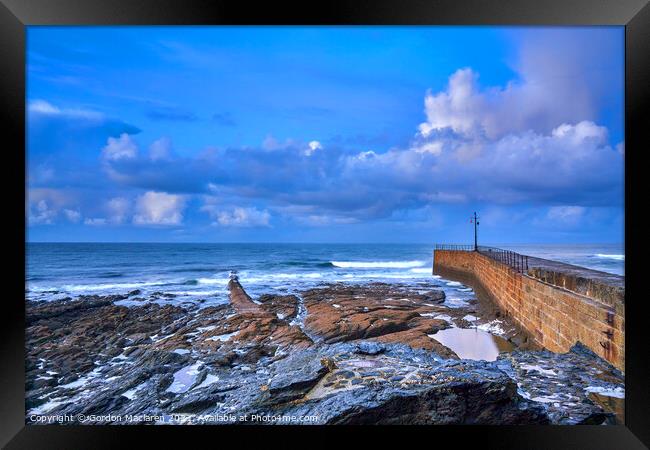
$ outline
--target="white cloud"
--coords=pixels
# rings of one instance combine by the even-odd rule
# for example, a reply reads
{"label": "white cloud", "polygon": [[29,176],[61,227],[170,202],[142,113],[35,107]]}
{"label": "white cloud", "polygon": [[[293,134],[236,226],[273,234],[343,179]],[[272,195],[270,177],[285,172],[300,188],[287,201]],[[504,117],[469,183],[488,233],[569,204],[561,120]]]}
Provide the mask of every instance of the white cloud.
{"label": "white cloud", "polygon": [[223,211],[215,212],[216,220],[214,224],[217,225],[229,227],[252,227],[269,226],[270,214],[267,210],[259,210],[255,208],[250,208],[236,207],[231,211]]}
{"label": "white cloud", "polygon": [[[416,139],[417,143],[406,149],[395,148],[383,153],[362,152],[346,157],[341,176],[351,185],[364,186],[380,184],[391,192],[400,193],[406,196],[418,194],[420,198],[436,202],[474,200],[507,203],[526,201],[553,202],[569,202],[585,206],[616,201],[617,192],[622,188],[622,158],[620,153],[608,145],[607,129],[590,121],[582,121],[574,124],[562,123],[545,134],[532,131],[510,133],[498,139],[477,138],[471,139],[455,136],[435,137],[430,148],[425,147],[429,142]],[[396,196],[396,201],[403,202],[405,197]],[[597,197],[592,192],[602,192]]]}
{"label": "white cloud", "polygon": [[61,114],[61,110],[50,103],[44,100],[33,100],[28,105],[28,111],[33,113],[42,114],[54,115]]}
{"label": "white cloud", "polygon": [[293,146],[298,143],[293,139],[288,138],[283,142],[281,142],[277,139],[271,135],[268,135],[262,143],[262,148],[269,151],[286,149],[287,148]]}
{"label": "white cloud", "polygon": [[443,143],[440,141],[433,141],[431,142],[426,142],[418,146],[412,147],[412,150],[418,153],[429,153],[433,155],[440,155],[442,151],[443,147]]}
{"label": "white cloud", "polygon": [[167,137],[162,137],[151,144],[149,148],[149,156],[151,160],[155,161],[160,160],[164,160],[168,159],[171,155],[171,149],[172,145],[171,140]]}
{"label": "white cloud", "polygon": [[[46,188],[30,188],[26,200],[26,213],[28,224],[32,225],[53,224],[59,216],[60,213],[65,209],[72,211],[72,207],[76,202],[73,195],[63,190]],[[70,215],[64,211],[63,213],[70,221],[70,217],[74,218],[74,214]]]}
{"label": "white cloud", "polygon": [[318,150],[324,149],[323,148],[320,142],[313,140],[315,141],[311,141],[308,143],[308,147],[304,152],[306,156],[310,156],[316,152]]}
{"label": "white cloud", "polygon": [[427,138],[433,131],[449,128],[460,134],[470,134],[482,125],[486,101],[483,94],[478,92],[477,83],[478,75],[468,68],[457,70],[449,79],[447,91],[434,94],[428,92],[425,97],[425,112],[427,121],[419,125],[420,133]]}
{"label": "white cloud", "polygon": [[121,197],[116,197],[109,200],[106,206],[109,213],[109,221],[114,224],[120,224],[126,221],[128,213],[130,209],[130,202],[128,199]]}
{"label": "white cloud", "polygon": [[58,213],[59,212],[51,207],[46,200],[37,201],[33,207],[30,204],[28,215],[28,221],[30,225],[52,224],[54,220]]}
{"label": "white cloud", "polygon": [[87,218],[83,221],[85,225],[96,226],[103,226],[107,224],[107,222],[106,218]]}
{"label": "white cloud", "polygon": [[115,161],[123,159],[134,159],[137,155],[137,146],[128,134],[124,133],[118,138],[109,137],[107,141],[107,145],[103,148],[102,153],[104,159],[111,161]]}
{"label": "white cloud", "polygon": [[358,223],[359,219],[352,217],[341,217],[316,214],[314,215],[310,215],[303,217],[299,217],[300,221],[311,226],[327,226],[336,225],[351,224]]}
{"label": "white cloud", "polygon": [[185,206],[185,198],[180,195],[169,194],[164,192],[149,191],[137,198],[135,208],[136,213],[133,218],[133,222],[137,225],[178,225],[182,223],[183,217],[182,212]]}
{"label": "white cloud", "polygon": [[624,142],[620,142],[620,143],[616,145],[616,149],[621,155],[625,155],[625,144]]}
{"label": "white cloud", "polygon": [[73,223],[77,223],[79,222],[81,218],[81,214],[79,211],[75,210],[68,209],[64,209],[63,211],[68,221],[72,222]]}
{"label": "white cloud", "polygon": [[27,108],[28,113],[37,116],[61,116],[92,120],[100,120],[104,118],[103,114],[98,112],[84,109],[64,108],[60,108],[42,99],[36,99],[28,103]]}
{"label": "white cloud", "polygon": [[[446,90],[437,93],[427,92],[425,99],[426,122],[419,124],[419,134],[425,138],[448,129],[461,136],[468,138],[486,137],[490,139],[497,139],[509,133],[530,131],[546,132],[564,122],[573,123],[594,118],[595,114],[590,98],[578,76],[560,76],[528,59],[521,67],[518,80],[510,82],[503,87],[497,86],[481,89],[478,82],[480,76],[470,68],[460,69],[450,76]],[[555,68],[556,71],[563,72],[564,68]]]}

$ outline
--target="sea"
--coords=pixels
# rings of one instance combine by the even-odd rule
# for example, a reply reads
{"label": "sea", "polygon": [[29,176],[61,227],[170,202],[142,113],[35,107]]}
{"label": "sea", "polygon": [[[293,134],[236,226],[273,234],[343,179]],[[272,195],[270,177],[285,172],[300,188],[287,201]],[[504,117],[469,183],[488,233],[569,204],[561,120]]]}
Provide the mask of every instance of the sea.
{"label": "sea", "polygon": [[[231,271],[235,271],[242,285],[253,298],[262,294],[293,294],[309,288],[317,288],[332,282],[362,283],[383,282],[419,287],[435,282],[446,291],[448,306],[463,306],[474,296],[471,289],[459,283],[432,275],[433,244],[260,244],[121,243],[26,243],[26,299],[44,301],[85,295],[132,294],[123,304],[139,304],[137,299],[154,295],[159,303],[194,302],[203,306],[228,303],[227,285]],[[546,244],[514,245],[492,245],[525,254],[564,262],[606,272],[624,275],[624,245],[608,244],[550,245]]]}

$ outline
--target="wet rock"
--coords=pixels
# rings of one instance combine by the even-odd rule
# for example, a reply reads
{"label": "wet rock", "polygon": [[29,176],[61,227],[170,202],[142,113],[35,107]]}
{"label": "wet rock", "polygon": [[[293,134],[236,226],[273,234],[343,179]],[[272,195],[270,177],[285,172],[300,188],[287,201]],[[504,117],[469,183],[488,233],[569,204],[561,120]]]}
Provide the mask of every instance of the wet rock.
{"label": "wet rock", "polygon": [[216,405],[224,400],[225,396],[217,390],[217,392],[203,393],[196,393],[185,398],[171,405],[169,409],[171,412],[178,413],[199,413]]}
{"label": "wet rock", "polygon": [[423,348],[433,349],[436,345],[427,335],[449,326],[445,321],[428,317],[441,308],[431,302],[433,297],[444,298],[442,291],[428,291],[426,295],[381,283],[372,283],[364,286],[330,285],[324,288],[313,289],[303,293],[304,301],[308,314],[304,324],[307,330],[323,339],[325,343],[345,342],[353,340],[375,338],[383,342],[405,342]]}
{"label": "wet rock", "polygon": [[[487,424],[598,423],[611,420],[611,415],[594,400],[594,393],[621,392],[623,375],[579,345],[566,354],[523,351],[502,355],[494,362],[461,360],[450,350],[428,336],[448,327],[479,307],[450,309],[438,303],[442,296],[427,283],[416,291],[382,283],[359,285],[329,285],[302,293],[301,298],[291,295],[262,295],[256,304],[238,283],[231,282],[231,304],[198,308],[147,303],[131,307],[115,306],[115,296],[27,304],[26,406],[31,413],[151,414],[192,413],[210,415],[231,414],[307,415],[317,417],[313,423]],[[303,301],[307,312],[304,327],[297,319]]]}
{"label": "wet rock", "polygon": [[423,298],[424,297],[426,301],[438,303],[443,303],[446,297],[445,291],[441,290],[433,290],[423,294]]}
{"label": "wet rock", "polygon": [[233,306],[238,313],[252,313],[260,315],[264,312],[260,306],[254,302],[250,296],[245,291],[237,279],[231,279],[228,284],[228,288],[230,292],[230,299]]}
{"label": "wet rock", "polygon": [[112,298],[104,297],[92,297],[76,300],[67,300],[52,302],[27,302],[26,315],[26,322],[28,326],[38,321],[55,318],[64,315],[70,316],[74,314],[79,314],[85,311],[109,305],[113,302]]}
{"label": "wet rock", "polygon": [[497,361],[498,367],[517,381],[518,389],[521,395],[538,403],[543,406],[553,423],[562,424],[600,424],[614,421],[614,410],[606,411],[601,404],[589,396],[593,392],[607,392],[616,396],[624,396],[624,376],[619,370],[600,358],[579,342],[563,355],[546,351],[516,351],[509,354],[501,354]]}
{"label": "wet rock", "polygon": [[374,355],[379,354],[385,351],[385,346],[375,342],[360,342],[357,347],[357,353],[368,355]]}
{"label": "wet rock", "polygon": [[282,360],[274,365],[275,374],[268,384],[268,388],[264,392],[261,401],[263,404],[270,405],[287,402],[301,398],[330,370],[330,367],[319,358],[317,352],[312,350],[305,350],[299,354]]}
{"label": "wet rock", "polygon": [[292,320],[298,315],[298,306],[299,302],[297,297],[294,295],[273,295],[265,294],[260,296],[258,300],[264,310],[276,315],[277,318],[281,320]]}

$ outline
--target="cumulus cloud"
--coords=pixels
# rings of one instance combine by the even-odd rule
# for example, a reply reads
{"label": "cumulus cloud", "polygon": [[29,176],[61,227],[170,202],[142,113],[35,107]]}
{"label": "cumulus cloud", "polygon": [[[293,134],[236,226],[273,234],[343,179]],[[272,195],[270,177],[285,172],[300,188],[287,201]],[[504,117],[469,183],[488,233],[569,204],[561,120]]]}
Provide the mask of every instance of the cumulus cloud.
{"label": "cumulus cloud", "polygon": [[75,210],[68,209],[64,209],[63,212],[66,216],[67,220],[73,223],[77,223],[79,222],[81,218],[81,214],[79,211]]}
{"label": "cumulus cloud", "polygon": [[185,198],[180,195],[170,194],[163,192],[148,191],[136,199],[135,212],[133,219],[133,223],[137,225],[160,225],[164,226],[177,225],[181,224],[183,219],[182,213],[185,206]]}
{"label": "cumulus cloud", "polygon": [[107,224],[107,219],[105,218],[87,218],[83,221],[85,225],[94,226],[103,226]]}
{"label": "cumulus cloud", "polygon": [[424,137],[428,136],[434,131],[449,128],[460,134],[468,134],[480,131],[479,129],[485,127],[486,101],[485,95],[477,92],[477,76],[470,68],[457,70],[449,79],[448,87],[446,91],[434,94],[429,91],[425,97],[425,112],[427,121],[419,125],[419,131]]}
{"label": "cumulus cloud", "polygon": [[75,203],[75,197],[64,190],[45,188],[35,188],[29,190],[28,196],[26,200],[26,214],[29,225],[47,225],[55,223],[62,213],[68,221],[73,222],[78,221],[77,216],[77,211],[71,209]]}
{"label": "cumulus cloud", "polygon": [[41,200],[32,205],[34,206],[30,205],[28,213],[28,222],[33,225],[52,224],[58,213],[58,211],[52,208],[50,204],[45,200]]}
{"label": "cumulus cloud", "polygon": [[152,161],[163,160],[169,159],[171,155],[171,147],[172,149],[171,140],[167,137],[162,137],[151,144],[149,148],[149,156]]}
{"label": "cumulus cloud", "polygon": [[314,215],[300,216],[298,217],[301,222],[311,226],[326,226],[346,224],[352,224],[360,222],[358,219],[351,217],[339,217],[327,215],[317,214],[312,214]]}
{"label": "cumulus cloud", "polygon": [[305,155],[310,156],[316,152],[317,150],[321,150],[323,147],[320,142],[313,140],[315,141],[310,141],[306,150],[305,151]]}
{"label": "cumulus cloud", "polygon": [[264,227],[269,226],[271,215],[267,210],[260,210],[253,207],[243,208],[245,207],[236,207],[229,211],[214,211],[215,222],[212,224],[227,227]]}
{"label": "cumulus cloud", "polygon": [[276,150],[283,150],[295,145],[296,145],[296,141],[292,139],[285,139],[283,142],[278,140],[278,139],[271,135],[268,135],[262,143],[262,149],[271,151]]}
{"label": "cumulus cloud", "polygon": [[103,148],[102,153],[103,158],[108,161],[117,161],[123,159],[132,159],[136,157],[138,153],[137,146],[129,134],[123,133],[117,138],[109,137],[107,141],[107,145]]}
{"label": "cumulus cloud", "polygon": [[109,200],[106,206],[109,213],[109,221],[114,224],[121,224],[125,222],[130,209],[130,202],[128,199],[121,197],[116,197]]}
{"label": "cumulus cloud", "polygon": [[436,93],[428,92],[425,97],[425,114],[427,120],[419,125],[419,132],[424,137],[429,137],[448,128],[464,138],[476,138],[484,136],[489,139],[497,139],[511,133],[525,132],[531,130],[544,133],[563,122],[574,123],[587,119],[591,120],[595,118],[595,112],[589,101],[583,100],[581,94],[584,89],[560,77],[541,78],[535,70],[529,75],[525,74],[521,81],[513,81],[502,87],[489,87],[481,89],[478,82],[480,76],[470,68],[463,68],[451,75],[446,90]]}
{"label": "cumulus cloud", "polygon": [[[581,121],[576,123],[559,123],[547,132],[525,131],[509,133],[495,140],[483,135],[469,136],[446,131],[437,134],[431,139],[419,136],[407,147],[380,152],[332,147],[326,152],[305,154],[306,143],[267,145],[264,149],[236,148],[220,149],[197,158],[175,158],[153,161],[139,157],[108,162],[111,168],[124,183],[154,191],[217,194],[231,203],[237,197],[247,204],[270,204],[274,209],[289,205],[306,206],[305,211],[292,213],[308,222],[310,217],[327,216],[359,220],[388,217],[396,210],[421,207],[428,204],[485,201],[497,204],[521,203],[587,206],[620,204],[622,200],[623,159],[621,153],[608,144],[608,129],[590,121]],[[228,211],[221,223],[238,223],[237,217]],[[222,212],[221,206],[203,206]]]}

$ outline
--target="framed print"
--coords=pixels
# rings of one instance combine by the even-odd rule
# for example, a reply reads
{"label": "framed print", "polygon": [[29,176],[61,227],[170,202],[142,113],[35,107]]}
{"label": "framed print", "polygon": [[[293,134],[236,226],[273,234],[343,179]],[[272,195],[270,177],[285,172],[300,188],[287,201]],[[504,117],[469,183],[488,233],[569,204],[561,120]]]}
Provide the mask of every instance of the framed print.
{"label": "framed print", "polygon": [[443,436],[493,448],[643,448],[648,442],[648,370],[643,339],[642,266],[639,198],[645,190],[640,159],[647,137],[649,6],[643,1],[609,2],[377,2],[370,6],[352,0],[313,5],[184,2],[2,1],[3,116],[10,131],[6,151],[12,231],[3,333],[3,444],[10,448],[112,448],[128,436],[160,439],[233,435],[264,445],[270,433],[287,433],[300,443],[306,431],[341,436],[351,430],[367,439],[416,433],[425,439]]}

